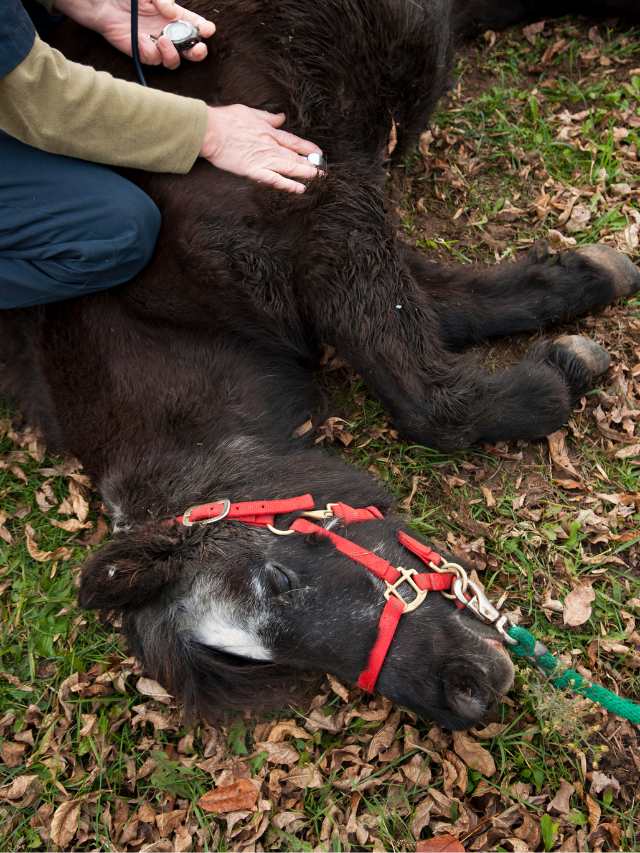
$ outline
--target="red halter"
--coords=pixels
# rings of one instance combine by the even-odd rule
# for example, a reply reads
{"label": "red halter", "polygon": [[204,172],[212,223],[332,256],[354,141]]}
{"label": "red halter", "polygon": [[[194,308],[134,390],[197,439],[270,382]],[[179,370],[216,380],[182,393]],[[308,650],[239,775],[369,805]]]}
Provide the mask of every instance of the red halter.
{"label": "red halter", "polygon": [[[450,591],[458,574],[439,571],[419,574],[413,569],[397,568],[375,554],[343,537],[300,517],[295,520],[288,531],[280,531],[273,527],[274,515],[304,509],[302,514],[317,518],[336,516],[342,518],[345,524],[384,518],[377,508],[354,509],[340,502],[328,505],[327,511],[313,511],[314,501],[310,494],[292,499],[262,502],[250,502],[231,504],[227,499],[192,507],[175,521],[188,526],[197,523],[212,523],[227,518],[240,521],[249,525],[267,528],[284,536],[294,532],[320,535],[330,540],[339,551],[362,565],[386,583],[387,588],[384,594],[386,601],[379,623],[377,639],[370,653],[367,668],[359,675],[358,686],[372,692],[402,614],[416,609],[426,597],[428,591]],[[428,565],[434,568],[442,561],[442,557],[427,546],[401,531],[397,532],[399,541]],[[415,592],[415,598],[408,603],[398,590],[402,583],[408,583]],[[465,605],[456,599],[456,606],[462,609]]]}

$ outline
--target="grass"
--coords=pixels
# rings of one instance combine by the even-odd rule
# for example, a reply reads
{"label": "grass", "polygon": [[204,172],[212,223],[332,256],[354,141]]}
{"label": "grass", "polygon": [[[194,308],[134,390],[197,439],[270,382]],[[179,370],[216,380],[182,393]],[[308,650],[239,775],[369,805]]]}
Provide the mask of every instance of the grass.
{"label": "grass", "polygon": [[[69,460],[48,458],[14,413],[4,410],[0,444],[0,527],[13,541],[0,540],[0,604],[4,629],[0,650],[1,845],[16,850],[63,849],[189,850],[314,849],[415,850],[416,840],[444,830],[462,838],[467,849],[513,849],[513,837],[531,849],[556,849],[572,838],[585,849],[637,849],[637,730],[574,698],[551,694],[530,669],[519,666],[515,689],[473,738],[495,761],[495,773],[460,757],[464,749],[436,726],[363,695],[352,686],[323,680],[313,701],[322,725],[309,725],[311,707],[281,709],[257,718],[231,713],[215,727],[184,722],[175,706],[150,698],[116,631],[75,609],[76,579],[88,550],[105,534],[101,503]],[[638,436],[640,302],[635,298],[569,326],[601,341],[613,355],[613,369],[574,411],[565,444],[584,488],[566,487],[567,474],[554,467],[547,442],[486,446],[450,456],[401,441],[381,406],[347,367],[320,376],[353,441],[332,448],[385,482],[409,513],[416,531],[470,557],[492,598],[497,598],[564,661],[588,669],[598,682],[640,702],[638,639],[632,624],[640,596],[639,504],[613,502],[612,495],[638,495],[639,458],[615,455],[627,444],[610,435]],[[638,29],[598,27],[599,42],[590,40],[591,22],[569,18],[549,23],[530,43],[519,28],[481,38],[463,50],[456,70],[460,82],[434,118],[427,153],[416,151],[390,178],[390,187],[407,239],[428,255],[449,261],[507,262],[555,229],[580,245],[602,240],[620,248],[637,211],[639,164],[630,155],[640,140],[640,90]],[[249,776],[262,783],[255,811],[238,810],[228,819],[206,813],[197,803],[205,792]],[[548,602],[562,602],[573,587],[588,581],[596,592],[589,620],[569,629]],[[261,747],[275,725],[287,719],[307,733],[284,738],[299,756],[292,765],[276,764]],[[488,369],[498,369],[521,357],[530,341],[522,336],[476,348]],[[587,226],[569,233],[561,220],[574,189],[591,214]],[[568,812],[547,811],[563,780],[573,786]],[[286,780],[300,768],[319,775],[315,788]],[[388,748],[368,759],[372,741],[389,725]],[[369,765],[356,789],[344,784],[346,772],[358,774]],[[629,183],[631,195],[616,196],[615,184]],[[414,823],[430,802],[431,812],[423,826]],[[562,40],[556,53],[543,63],[548,48]],[[611,781],[598,790],[596,771]],[[19,796],[8,796],[14,783],[25,788]],[[558,119],[589,110],[581,119]]]}

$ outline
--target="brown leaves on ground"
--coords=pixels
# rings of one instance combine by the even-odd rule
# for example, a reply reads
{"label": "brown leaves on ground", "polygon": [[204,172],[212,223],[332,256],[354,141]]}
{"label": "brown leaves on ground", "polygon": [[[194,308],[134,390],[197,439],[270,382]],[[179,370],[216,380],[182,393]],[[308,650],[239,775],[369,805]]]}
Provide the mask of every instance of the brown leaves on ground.
{"label": "brown leaves on ground", "polygon": [[[17,537],[24,536],[27,549],[32,559],[42,563],[70,559],[75,551],[72,547],[61,546],[51,550],[41,549],[38,543],[39,536],[34,526],[37,520],[25,523],[21,520],[37,508],[41,514],[47,517],[50,524],[68,533],[74,533],[94,527],[94,522],[88,519],[91,490],[90,478],[81,473],[82,465],[76,459],[61,459],[54,462],[51,467],[38,468],[35,475],[45,478],[35,490],[33,506],[23,505],[18,498],[12,498],[13,487],[6,488],[2,495],[17,503],[17,509],[10,511],[5,504],[0,512],[0,538],[11,545]],[[7,468],[17,480],[15,492],[21,494],[31,481],[21,466],[44,461],[44,447],[41,439],[28,427],[19,431],[15,429],[11,420],[0,418],[0,433],[10,438],[21,449],[9,453],[5,459],[0,460],[0,468]],[[97,545],[108,531],[102,515],[100,515],[98,535],[81,544]],[[61,476],[68,490],[68,496],[59,501],[53,487],[54,481]],[[59,520],[49,514],[55,509],[56,513],[75,517]],[[12,530],[6,526],[10,522]]]}
{"label": "brown leaves on ground", "polygon": [[416,853],[464,853],[465,849],[457,838],[448,834],[444,834],[437,837],[418,843],[416,847]]}
{"label": "brown leaves on ground", "polygon": [[[251,721],[237,717],[234,726],[247,725],[243,737],[250,754],[238,757],[229,746],[231,724],[183,729],[178,711],[152,681],[137,676],[130,660],[111,660],[108,670],[98,665],[89,673],[74,673],[60,686],[57,709],[45,717],[34,704],[27,713],[28,724],[12,736],[15,714],[0,719],[6,742],[20,748],[16,779],[0,789],[1,800],[26,809],[46,784],[28,769],[33,756],[55,770],[60,797],[51,807],[41,804],[29,820],[44,842],[68,849],[92,842],[96,819],[107,830],[111,844],[125,850],[186,851],[205,844],[205,831],[193,814],[193,805],[213,817],[206,839],[209,849],[224,845],[241,853],[260,841],[265,850],[280,844],[280,830],[318,847],[332,849],[337,837],[342,846],[386,848],[373,804],[380,795],[407,824],[413,838],[427,850],[492,849],[538,850],[540,810],[548,808],[554,819],[571,827],[571,799],[578,787],[535,794],[522,782],[507,787],[487,747],[506,728],[526,741],[531,727],[514,708],[503,723],[492,722],[472,733],[448,732],[421,720],[335,677],[328,678],[307,713],[258,722],[251,735]],[[126,701],[109,716],[111,735],[125,728],[138,733],[138,750],[132,755],[120,754],[99,724],[99,712],[75,714],[75,701],[108,691],[113,703],[120,692],[138,688],[147,692],[145,703],[130,710]],[[68,781],[108,774],[114,761],[127,769],[121,780],[127,794],[103,801],[98,793],[64,796]],[[165,792],[162,781],[170,767],[191,769],[206,792],[191,802]],[[602,773],[591,777],[590,801],[582,797],[597,833],[615,834],[617,828],[603,830],[597,821],[592,799],[608,789],[618,796],[615,777]],[[307,790],[330,798],[327,815],[317,829],[304,807]],[[93,743],[90,759],[80,766],[73,746],[79,737]],[[476,779],[471,795],[466,794],[470,779]],[[319,719],[330,720],[326,728],[317,728]],[[328,736],[330,747],[319,744]]]}
{"label": "brown leaves on ground", "polygon": [[581,478],[578,472],[570,461],[565,448],[565,439],[568,434],[566,429],[562,428],[547,437],[551,458],[556,469],[567,476],[572,477],[579,482]]}
{"label": "brown leaves on ground", "polygon": [[565,598],[563,610],[563,619],[566,625],[573,627],[584,624],[590,618],[592,611],[591,605],[595,599],[595,592],[590,584],[576,586]]}
{"label": "brown leaves on ground", "polygon": [[70,800],[61,804],[56,810],[51,821],[50,837],[54,844],[58,845],[62,850],[66,849],[71,841],[74,837],[78,828],[78,821],[81,803],[77,801]]}
{"label": "brown leaves on ground", "polygon": [[198,804],[203,810],[213,813],[223,813],[245,809],[252,809],[258,797],[258,789],[250,780],[241,779],[232,784],[207,793],[200,798]]}
{"label": "brown leaves on ground", "polygon": [[493,758],[489,752],[481,746],[469,735],[463,732],[453,732],[454,748],[456,752],[469,768],[475,769],[483,775],[488,776],[492,776],[496,771],[496,766]]}

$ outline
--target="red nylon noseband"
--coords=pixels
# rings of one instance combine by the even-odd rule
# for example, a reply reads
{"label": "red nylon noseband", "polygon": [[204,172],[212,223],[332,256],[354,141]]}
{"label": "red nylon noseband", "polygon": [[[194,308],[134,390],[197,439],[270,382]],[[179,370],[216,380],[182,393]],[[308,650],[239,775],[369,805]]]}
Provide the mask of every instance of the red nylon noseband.
{"label": "red nylon noseband", "polygon": [[[347,539],[299,517],[291,524],[292,529],[304,534],[317,534],[330,540],[338,551],[364,566],[379,578],[392,586],[402,579],[406,580],[404,572],[393,566],[387,561]],[[376,681],[393,638],[400,619],[407,606],[397,592],[393,594],[386,594],[387,601],[379,622],[377,639],[370,653],[367,667],[359,676],[358,685],[369,692],[373,692]],[[414,573],[412,577],[413,583],[422,591],[450,590],[456,577],[454,573]],[[436,565],[441,562],[441,557],[427,546],[410,537],[402,531],[398,531],[399,541],[426,563]],[[364,517],[353,520],[366,520]]]}
{"label": "red nylon noseband", "polygon": [[[355,509],[341,502],[328,505],[327,511],[308,512],[314,508],[313,497],[308,494],[293,499],[264,502],[249,502],[233,504],[225,500],[192,507],[176,519],[177,523],[189,526],[197,522],[206,524],[229,518],[246,524],[270,529],[275,533],[298,532],[302,534],[316,534],[330,540],[337,550],[364,566],[388,585],[384,596],[387,600],[379,622],[377,639],[370,653],[367,668],[359,675],[358,686],[372,693],[402,614],[416,608],[423,601],[427,591],[450,591],[457,574],[447,572],[417,573],[413,570],[398,569],[385,560],[353,542],[301,517],[295,520],[288,531],[278,531],[273,527],[275,515],[300,510],[313,517],[340,517],[345,524],[384,518],[376,507]],[[443,560],[440,555],[402,531],[398,531],[398,540],[427,565],[436,566]],[[400,585],[407,582],[417,595],[411,602],[406,602],[399,591]],[[465,604],[455,601],[457,607],[463,608]]]}

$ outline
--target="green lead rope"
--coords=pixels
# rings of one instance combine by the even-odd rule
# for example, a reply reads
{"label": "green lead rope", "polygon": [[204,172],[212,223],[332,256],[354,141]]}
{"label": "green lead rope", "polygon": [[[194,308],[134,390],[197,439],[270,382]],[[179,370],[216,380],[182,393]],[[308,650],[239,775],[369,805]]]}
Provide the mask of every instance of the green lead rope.
{"label": "green lead rope", "polygon": [[571,669],[559,668],[557,660],[542,643],[536,640],[526,629],[514,626],[509,629],[509,636],[518,643],[509,647],[509,651],[541,670],[546,675],[553,686],[558,689],[569,688],[633,723],[640,725],[640,706],[600,686],[594,684]]}

